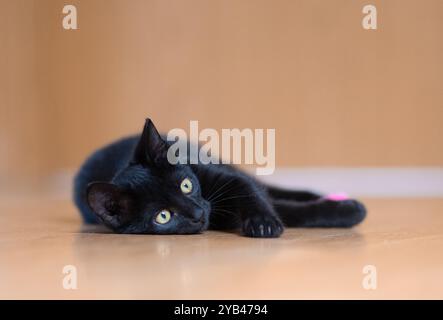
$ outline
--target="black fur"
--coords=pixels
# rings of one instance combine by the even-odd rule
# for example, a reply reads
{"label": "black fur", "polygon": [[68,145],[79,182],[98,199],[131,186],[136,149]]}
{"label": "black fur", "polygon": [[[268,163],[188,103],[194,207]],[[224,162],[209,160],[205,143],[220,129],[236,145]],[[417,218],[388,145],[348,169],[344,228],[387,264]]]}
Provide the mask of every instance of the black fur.
{"label": "black fur", "polygon": [[[365,207],[356,200],[333,201],[325,199],[320,195],[306,191],[291,191],[263,185],[252,177],[232,166],[222,164],[170,165],[166,157],[168,143],[160,136],[152,122],[147,119],[142,135],[126,138],[115,142],[98,150],[89,157],[79,171],[75,179],[74,192],[74,200],[86,223],[102,223],[118,233],[188,234],[201,232],[209,228],[218,230],[241,229],[243,234],[250,237],[279,237],[283,231],[283,224],[289,227],[350,227],[359,223],[365,218],[366,212]],[[157,214],[165,208],[173,214],[168,224],[160,224],[155,221]],[[180,184],[186,177],[192,181],[192,192],[185,194],[180,190]]]}

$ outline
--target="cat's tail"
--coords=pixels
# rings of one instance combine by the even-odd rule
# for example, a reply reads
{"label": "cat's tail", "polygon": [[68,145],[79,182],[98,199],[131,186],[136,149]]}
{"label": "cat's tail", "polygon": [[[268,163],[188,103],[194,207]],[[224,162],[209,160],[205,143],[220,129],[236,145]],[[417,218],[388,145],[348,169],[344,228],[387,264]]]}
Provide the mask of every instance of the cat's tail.
{"label": "cat's tail", "polygon": [[274,207],[285,225],[289,227],[309,227],[332,228],[347,228],[357,225],[365,219],[367,211],[364,205],[359,201],[354,199],[350,199],[343,195],[332,195],[324,196],[306,191],[297,191],[285,190],[277,188],[269,187],[268,192]]}

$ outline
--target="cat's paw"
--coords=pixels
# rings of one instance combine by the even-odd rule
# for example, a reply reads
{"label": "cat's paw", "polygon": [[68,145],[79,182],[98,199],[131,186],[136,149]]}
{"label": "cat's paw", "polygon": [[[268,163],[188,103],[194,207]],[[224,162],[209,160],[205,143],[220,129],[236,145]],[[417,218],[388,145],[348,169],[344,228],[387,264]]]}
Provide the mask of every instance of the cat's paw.
{"label": "cat's paw", "polygon": [[338,206],[337,211],[345,218],[347,222],[345,226],[347,227],[351,227],[358,224],[364,220],[366,216],[367,212],[366,208],[362,203],[357,200],[353,199],[348,199],[350,200],[345,200],[338,202]]}
{"label": "cat's paw", "polygon": [[355,226],[364,220],[366,216],[367,211],[365,207],[362,203],[357,200],[353,199],[348,199],[339,201],[333,200],[327,200],[322,203],[323,211],[328,213],[329,220],[331,224],[331,227],[342,227],[346,228]]}
{"label": "cat's paw", "polygon": [[280,236],[283,232],[284,227],[279,218],[271,215],[265,215],[261,216],[256,216],[249,218],[245,219],[243,223],[243,234],[248,237],[271,238],[275,238]]}

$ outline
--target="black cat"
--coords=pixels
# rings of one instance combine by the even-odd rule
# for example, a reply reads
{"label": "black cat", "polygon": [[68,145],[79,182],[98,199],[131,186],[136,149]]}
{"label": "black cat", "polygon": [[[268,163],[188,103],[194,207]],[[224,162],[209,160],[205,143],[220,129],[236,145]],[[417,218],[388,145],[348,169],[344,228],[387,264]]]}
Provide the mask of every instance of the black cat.
{"label": "black cat", "polygon": [[220,164],[171,165],[167,158],[167,151],[171,143],[162,138],[151,121],[147,118],[142,135],[122,139],[96,151],[83,165],[75,178],[74,199],[86,223],[101,222],[118,233],[157,234],[190,234],[204,232],[207,228],[220,230],[241,229],[244,236],[255,237],[278,237],[283,233],[283,225],[290,227],[351,227],[362,221],[366,214],[365,206],[355,200],[335,201],[307,191],[290,191],[264,185],[232,166]]}

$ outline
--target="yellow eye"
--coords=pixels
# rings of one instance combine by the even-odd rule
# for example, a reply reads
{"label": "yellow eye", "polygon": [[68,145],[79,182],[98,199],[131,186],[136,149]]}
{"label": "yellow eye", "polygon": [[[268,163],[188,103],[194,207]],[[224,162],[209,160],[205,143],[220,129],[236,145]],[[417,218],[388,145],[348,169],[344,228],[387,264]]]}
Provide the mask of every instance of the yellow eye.
{"label": "yellow eye", "polygon": [[171,217],[171,215],[170,211],[166,210],[163,210],[159,212],[156,217],[155,220],[158,224],[165,224],[170,221]]}
{"label": "yellow eye", "polygon": [[185,194],[190,194],[188,193],[192,192],[192,183],[189,178],[185,178],[181,183],[180,185],[181,191]]}

